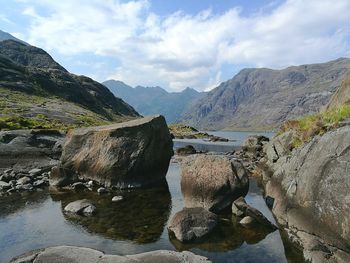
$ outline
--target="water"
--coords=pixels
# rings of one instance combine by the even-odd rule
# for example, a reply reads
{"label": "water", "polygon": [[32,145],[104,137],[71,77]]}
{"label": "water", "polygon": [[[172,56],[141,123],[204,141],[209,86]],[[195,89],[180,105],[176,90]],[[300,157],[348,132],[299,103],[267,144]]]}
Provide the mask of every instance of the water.
{"label": "water", "polygon": [[[0,197],[0,262],[8,262],[12,257],[34,249],[50,246],[63,245],[85,246],[101,250],[110,254],[132,254],[161,249],[176,250],[189,250],[197,254],[206,256],[214,262],[301,262],[298,255],[291,250],[288,243],[283,243],[279,230],[272,233],[257,229],[253,231],[240,227],[231,215],[221,215],[220,224],[207,240],[209,241],[193,244],[182,244],[170,237],[166,227],[172,216],[183,208],[183,204],[180,186],[180,169],[179,164],[171,162],[166,178],[167,183],[154,189],[127,191],[121,191],[101,196],[91,192],[74,194],[70,192],[58,191],[47,191],[18,194],[7,197]],[[62,212],[64,206],[70,202],[82,198],[87,198],[94,202],[98,210],[97,215],[90,217],[68,216]],[[275,222],[271,213],[265,204],[258,183],[253,179],[250,185],[250,189],[246,198],[247,202],[262,211],[271,221]],[[121,195],[125,198],[121,202],[111,203],[112,195]]]}
{"label": "water", "polygon": [[174,139],[174,148],[176,149],[187,145],[191,145],[198,151],[202,151],[225,152],[231,152],[240,148],[247,137],[253,135],[262,135],[270,138],[275,134],[272,132],[241,132],[219,131],[210,131],[206,133],[231,140],[228,142],[211,142],[206,139]]}

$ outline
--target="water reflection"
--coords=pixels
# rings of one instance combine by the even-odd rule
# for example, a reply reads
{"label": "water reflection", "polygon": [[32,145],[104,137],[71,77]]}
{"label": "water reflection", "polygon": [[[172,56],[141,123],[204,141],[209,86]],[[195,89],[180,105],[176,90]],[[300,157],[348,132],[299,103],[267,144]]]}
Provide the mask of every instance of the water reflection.
{"label": "water reflection", "polygon": [[[51,196],[54,201],[61,201],[62,211],[67,204],[73,201],[81,199],[88,199],[97,207],[97,213],[90,217],[66,214],[64,212],[64,217],[72,223],[81,225],[91,233],[98,234],[108,238],[119,240],[129,240],[141,244],[153,242],[157,241],[160,237],[167,222],[171,211],[171,197],[168,186],[166,183],[156,188],[128,191],[119,191],[112,194],[98,195],[97,193],[88,191],[76,193],[51,191]],[[116,202],[110,201],[114,195],[119,195],[123,196],[123,200]]]}
{"label": "water reflection", "polygon": [[0,218],[3,217],[7,216],[23,209],[26,207],[31,206],[41,206],[48,196],[48,194],[46,190],[40,190],[36,192],[30,192],[14,193],[8,196],[4,196],[0,198]]}

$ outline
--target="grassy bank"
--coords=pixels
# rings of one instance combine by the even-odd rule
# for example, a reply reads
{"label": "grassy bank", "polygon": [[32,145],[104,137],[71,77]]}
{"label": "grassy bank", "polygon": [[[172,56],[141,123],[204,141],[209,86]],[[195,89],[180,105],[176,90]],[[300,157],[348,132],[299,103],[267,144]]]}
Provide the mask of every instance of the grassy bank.
{"label": "grassy bank", "polygon": [[293,140],[292,144],[294,148],[299,147],[305,143],[311,140],[314,136],[323,134],[328,131],[342,126],[342,122],[350,117],[350,104],[348,103],[343,105],[336,108],[315,114],[306,116],[299,119],[286,121],[280,128],[279,134],[289,131],[293,131]]}

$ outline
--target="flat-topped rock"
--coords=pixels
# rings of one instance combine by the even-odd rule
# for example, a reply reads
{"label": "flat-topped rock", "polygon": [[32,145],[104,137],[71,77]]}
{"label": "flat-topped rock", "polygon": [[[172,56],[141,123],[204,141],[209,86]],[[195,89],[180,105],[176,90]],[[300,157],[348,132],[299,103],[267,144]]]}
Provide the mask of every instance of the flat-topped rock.
{"label": "flat-topped rock", "polygon": [[56,246],[30,252],[12,259],[9,263],[22,263],[26,262],[45,263],[63,263],[67,262],[84,263],[133,263],[137,262],[150,263],[161,263],[165,262],[170,263],[211,263],[206,257],[196,255],[187,251],[180,252],[164,250],[153,251],[134,255],[118,256],[120,255],[107,255],[100,251],[89,248],[69,246]]}
{"label": "flat-topped rock", "polygon": [[104,126],[77,129],[72,130],[68,133],[61,158],[59,167],[55,169],[50,179],[51,185],[61,186],[73,182],[76,174],[81,178],[88,180],[93,180],[107,187],[114,186],[120,188],[131,188],[149,186],[165,178],[171,156],[173,155],[173,143],[164,116],[159,116],[148,117],[127,122]]}
{"label": "flat-topped rock", "polygon": [[197,207],[202,207],[212,212],[217,213],[231,206],[233,201],[239,197],[247,194],[249,186],[249,180],[247,172],[242,163],[235,159],[231,159],[226,156],[197,154],[188,157],[182,161],[181,188],[184,199],[184,204],[186,208]]}

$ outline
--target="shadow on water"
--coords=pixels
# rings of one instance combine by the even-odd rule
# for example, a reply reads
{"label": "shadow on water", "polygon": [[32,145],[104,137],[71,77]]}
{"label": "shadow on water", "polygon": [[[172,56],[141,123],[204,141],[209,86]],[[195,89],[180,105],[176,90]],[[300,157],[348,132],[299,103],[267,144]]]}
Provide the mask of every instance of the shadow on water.
{"label": "shadow on water", "polygon": [[[127,191],[120,191],[109,194],[100,195],[95,192],[86,191],[75,193],[68,191],[50,191],[52,201],[61,201],[62,212],[65,218],[71,222],[82,226],[91,233],[102,235],[103,237],[118,240],[129,240],[141,244],[155,242],[159,239],[168,220],[171,209],[171,197],[167,183],[165,180],[162,185],[155,188]],[[92,216],[82,216],[68,214],[63,212],[64,207],[69,203],[81,199],[87,199],[93,203],[97,208],[97,212]],[[114,195],[124,196],[122,200],[117,202],[110,201]]]}

